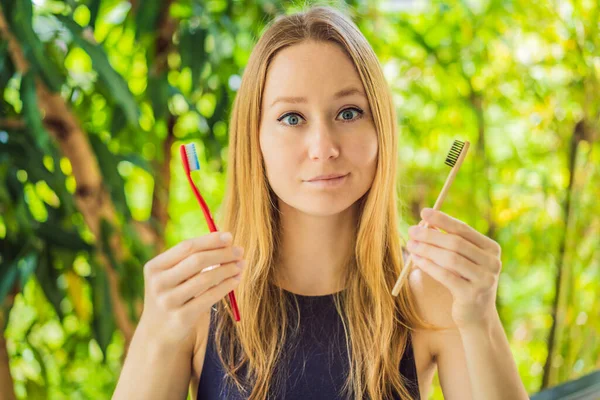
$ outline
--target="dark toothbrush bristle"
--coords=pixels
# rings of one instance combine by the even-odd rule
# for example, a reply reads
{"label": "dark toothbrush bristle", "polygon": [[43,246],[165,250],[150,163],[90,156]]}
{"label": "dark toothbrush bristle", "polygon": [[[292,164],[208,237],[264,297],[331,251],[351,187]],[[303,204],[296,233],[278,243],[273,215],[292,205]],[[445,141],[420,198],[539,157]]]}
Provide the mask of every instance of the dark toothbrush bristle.
{"label": "dark toothbrush bristle", "polygon": [[454,167],[462,150],[464,146],[464,142],[456,140],[455,140],[450,150],[446,159],[445,164],[451,167]]}

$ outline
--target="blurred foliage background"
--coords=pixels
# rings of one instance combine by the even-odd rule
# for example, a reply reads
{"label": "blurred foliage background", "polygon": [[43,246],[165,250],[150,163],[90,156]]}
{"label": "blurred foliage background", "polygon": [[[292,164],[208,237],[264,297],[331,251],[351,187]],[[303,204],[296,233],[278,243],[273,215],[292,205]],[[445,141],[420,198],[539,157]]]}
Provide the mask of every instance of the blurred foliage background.
{"label": "blurred foliage background", "polygon": [[[0,0],[0,327],[0,398],[105,399],[111,396],[131,337],[142,309],[144,262],[182,240],[209,232],[185,179],[176,151],[179,143],[196,142],[202,167],[200,189],[218,218],[227,166],[228,115],[252,47],[265,24],[279,14],[301,10],[304,4],[266,0],[146,0]],[[504,266],[499,288],[498,308],[522,378],[530,394],[600,369],[600,205],[598,201],[600,168],[600,4],[595,0],[525,1],[474,1],[396,1],[350,1],[348,10],[379,56],[393,93],[399,116],[402,231],[418,221],[420,208],[433,205],[448,171],[442,162],[454,139],[470,140],[473,146],[443,210],[465,221],[502,245]],[[432,399],[443,398],[436,376]]]}

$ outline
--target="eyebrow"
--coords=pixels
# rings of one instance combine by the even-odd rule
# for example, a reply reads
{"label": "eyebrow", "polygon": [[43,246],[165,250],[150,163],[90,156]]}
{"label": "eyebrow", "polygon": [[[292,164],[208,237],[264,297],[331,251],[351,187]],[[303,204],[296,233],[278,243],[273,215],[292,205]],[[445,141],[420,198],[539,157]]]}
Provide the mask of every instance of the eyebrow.
{"label": "eyebrow", "polygon": [[[334,94],[334,99],[338,99],[344,97],[350,96],[356,94],[360,95],[366,98],[366,95],[362,91],[355,87],[350,87],[339,91]],[[295,103],[307,103],[307,99],[304,97],[277,97],[269,107],[273,107],[276,103],[280,102]]]}

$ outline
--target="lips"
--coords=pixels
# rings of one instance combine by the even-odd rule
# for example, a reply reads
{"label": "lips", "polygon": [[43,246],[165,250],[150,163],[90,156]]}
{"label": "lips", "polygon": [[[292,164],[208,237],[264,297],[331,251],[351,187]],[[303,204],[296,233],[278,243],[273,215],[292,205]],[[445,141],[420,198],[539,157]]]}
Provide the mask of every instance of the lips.
{"label": "lips", "polygon": [[310,180],[307,181],[310,182],[321,180],[328,180],[342,177],[348,174],[328,174],[326,175],[321,175],[310,179]]}

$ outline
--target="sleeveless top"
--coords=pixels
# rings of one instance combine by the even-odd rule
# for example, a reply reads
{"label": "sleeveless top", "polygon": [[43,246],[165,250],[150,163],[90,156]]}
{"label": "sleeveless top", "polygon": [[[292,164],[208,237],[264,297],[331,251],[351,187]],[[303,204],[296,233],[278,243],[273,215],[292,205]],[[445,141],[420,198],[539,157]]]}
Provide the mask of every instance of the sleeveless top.
{"label": "sleeveless top", "polygon": [[[333,299],[335,294],[316,296],[306,296],[292,293],[284,289],[284,293],[297,299],[300,312],[299,334],[288,338],[283,353],[284,357],[274,371],[274,376],[281,378],[276,381],[282,386],[278,390],[271,385],[269,399],[302,400],[329,400],[342,399],[341,391],[349,371],[349,367],[344,328]],[[240,393],[235,386],[224,381],[225,374],[214,345],[214,314],[211,310],[211,320],[205,358],[199,382],[197,395],[198,400],[238,400],[247,399],[250,391],[245,394]],[[407,346],[400,364],[399,368],[412,399],[420,399],[416,368],[410,332],[409,331]],[[290,325],[295,327],[297,320],[290,316]],[[400,399],[400,395],[395,395],[392,399]]]}

